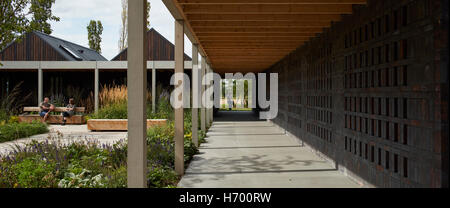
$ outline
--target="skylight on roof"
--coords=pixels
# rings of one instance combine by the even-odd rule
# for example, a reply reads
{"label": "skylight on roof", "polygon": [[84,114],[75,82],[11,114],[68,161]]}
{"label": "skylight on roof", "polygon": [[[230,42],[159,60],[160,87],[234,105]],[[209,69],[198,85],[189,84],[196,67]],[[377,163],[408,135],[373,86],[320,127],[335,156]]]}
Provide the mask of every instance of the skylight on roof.
{"label": "skylight on roof", "polygon": [[59,46],[72,56],[76,59],[78,60],[82,60],[82,58],[77,55],[77,54],[67,47],[63,45],[61,45]]}

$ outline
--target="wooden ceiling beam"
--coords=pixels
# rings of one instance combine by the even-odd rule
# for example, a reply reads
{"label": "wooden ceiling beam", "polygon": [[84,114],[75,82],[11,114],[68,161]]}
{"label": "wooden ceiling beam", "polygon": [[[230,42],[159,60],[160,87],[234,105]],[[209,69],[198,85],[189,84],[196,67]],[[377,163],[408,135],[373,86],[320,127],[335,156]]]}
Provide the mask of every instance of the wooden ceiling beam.
{"label": "wooden ceiling beam", "polygon": [[210,31],[208,32],[196,33],[196,34],[199,39],[207,37],[276,37],[280,38],[289,37],[312,37],[316,36],[317,33],[307,32],[296,32],[288,33],[274,32],[270,33],[266,32],[255,32],[251,33],[247,32],[248,33],[236,32],[214,32]]}
{"label": "wooden ceiling beam", "polygon": [[207,5],[183,5],[182,8],[184,13],[189,15],[190,14],[273,14],[330,14],[352,14],[352,4],[308,4],[307,6],[303,5],[295,4],[267,5],[268,4],[254,5],[249,4],[233,5],[227,4]]}
{"label": "wooden ceiling beam", "polygon": [[303,21],[299,20],[297,21],[194,21],[190,23],[194,30],[197,28],[248,28],[252,27],[265,28],[277,27],[278,28],[284,27],[297,28],[312,28],[317,27],[322,28],[331,26],[330,22]]}
{"label": "wooden ceiling beam", "polygon": [[240,5],[243,4],[271,4],[269,5],[276,4],[298,4],[302,5],[315,4],[366,4],[366,0],[177,0],[178,3],[182,5],[192,4],[196,5],[200,5],[207,4],[205,5],[226,4]]}
{"label": "wooden ceiling beam", "polygon": [[186,14],[187,19],[191,22],[196,21],[267,21],[297,21],[295,20],[308,21],[322,22],[339,21],[341,18],[341,14]]}
{"label": "wooden ceiling beam", "polygon": [[202,42],[214,41],[217,42],[239,42],[246,41],[251,42],[270,41],[278,42],[297,41],[304,41],[309,40],[311,36],[288,37],[282,37],[284,38],[276,37],[272,37],[268,36],[270,37],[203,37],[199,38],[199,41]]}
{"label": "wooden ceiling beam", "polygon": [[195,30],[198,33],[321,33],[323,30],[323,28],[217,28],[213,30],[212,30],[208,28],[199,28]]}

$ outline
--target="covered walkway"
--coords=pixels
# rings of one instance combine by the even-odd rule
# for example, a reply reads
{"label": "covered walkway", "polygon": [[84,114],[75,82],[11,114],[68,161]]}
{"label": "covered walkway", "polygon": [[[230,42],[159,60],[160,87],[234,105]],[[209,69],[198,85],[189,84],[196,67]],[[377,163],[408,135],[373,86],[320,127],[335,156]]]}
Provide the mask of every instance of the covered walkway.
{"label": "covered walkway", "polygon": [[196,155],[188,168],[179,184],[180,187],[195,188],[310,188],[314,187],[339,188],[356,188],[361,186],[345,176],[331,164],[318,156],[307,147],[301,145],[300,141],[288,135],[282,130],[267,121],[249,121],[252,116],[252,112],[221,112],[207,134],[207,143],[202,144],[200,148],[200,154]]}

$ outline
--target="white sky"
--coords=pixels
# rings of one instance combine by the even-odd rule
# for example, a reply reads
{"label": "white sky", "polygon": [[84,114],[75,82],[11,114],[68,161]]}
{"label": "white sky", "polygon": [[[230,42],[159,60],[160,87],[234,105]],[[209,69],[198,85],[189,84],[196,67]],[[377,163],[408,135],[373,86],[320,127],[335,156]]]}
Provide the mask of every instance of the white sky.
{"label": "white sky", "polygon": [[[102,50],[102,55],[109,60],[116,56],[119,52],[118,43],[120,37],[119,33],[121,26],[121,0],[57,0],[52,8],[53,14],[61,18],[59,22],[51,22],[53,32],[51,35],[80,45],[88,47],[87,30],[86,28],[90,20],[100,20],[104,27],[101,46]],[[150,16],[150,25],[170,41],[174,43],[174,19],[161,0],[150,0],[151,5]],[[185,37],[185,53],[190,56],[192,52],[191,43],[187,37]]]}

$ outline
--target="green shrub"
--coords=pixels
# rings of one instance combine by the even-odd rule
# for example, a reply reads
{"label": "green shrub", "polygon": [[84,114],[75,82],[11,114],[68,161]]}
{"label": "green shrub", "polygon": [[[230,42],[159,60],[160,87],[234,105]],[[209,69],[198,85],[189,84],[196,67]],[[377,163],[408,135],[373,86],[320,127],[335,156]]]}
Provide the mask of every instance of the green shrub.
{"label": "green shrub", "polygon": [[179,179],[179,177],[174,170],[166,167],[154,167],[149,170],[147,175],[148,183],[148,187],[151,188],[160,188],[171,187],[176,186],[176,183]]}
{"label": "green shrub", "polygon": [[54,176],[55,164],[46,161],[42,158],[37,155],[36,156],[27,158],[16,164],[11,167],[16,174],[17,182],[15,186],[22,188],[38,188],[53,187],[56,181]]}
{"label": "green shrub", "polygon": [[1,122],[5,123],[9,120],[9,116],[6,110],[0,109],[0,123],[3,123]]}
{"label": "green shrub", "polygon": [[48,128],[46,124],[39,122],[34,122],[30,124],[28,123],[19,123],[13,122],[15,123],[7,123],[3,125],[0,125],[0,142],[4,142],[9,141],[16,140],[16,139],[28,137],[33,135],[46,133],[48,132]]}

